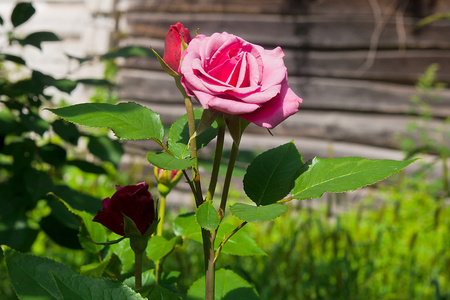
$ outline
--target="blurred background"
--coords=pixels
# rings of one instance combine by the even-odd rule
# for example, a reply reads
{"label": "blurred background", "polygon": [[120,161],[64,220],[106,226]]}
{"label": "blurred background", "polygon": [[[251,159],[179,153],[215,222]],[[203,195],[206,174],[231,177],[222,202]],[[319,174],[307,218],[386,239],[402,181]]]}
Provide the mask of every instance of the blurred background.
{"label": "blurred background", "polygon": [[[262,299],[450,299],[450,223],[448,161],[450,151],[450,0],[77,0],[38,0],[30,2],[36,11],[30,19],[11,15],[18,1],[0,0],[1,32],[0,43],[1,72],[0,138],[0,244],[72,262],[73,268],[78,268],[89,259],[79,254],[75,240],[78,227],[59,215],[59,208],[46,196],[49,191],[67,197],[81,209],[89,197],[101,199],[111,195],[115,184],[132,184],[144,180],[153,183],[152,168],[144,157],[149,150],[158,149],[156,144],[147,141],[117,142],[107,130],[74,129],[45,112],[43,108],[90,101],[112,103],[131,100],[142,104],[161,114],[163,122],[169,125],[185,112],[184,104],[172,81],[149,51],[150,46],[162,55],[165,36],[171,24],[180,22],[190,29],[191,35],[226,31],[269,49],[283,47],[291,87],[303,100],[299,112],[270,132],[250,124],[243,139],[236,177],[242,176],[246,166],[257,154],[293,139],[306,160],[316,156],[325,157],[358,156],[383,159],[423,158],[404,173],[376,187],[343,195],[326,195],[321,199],[294,203],[289,215],[270,223],[247,229],[268,257],[226,257],[222,265],[239,266],[239,273],[255,286]],[[194,255],[197,245],[187,244],[167,262],[175,269],[201,273],[201,259]],[[192,210],[193,201],[185,192],[188,187],[181,186],[167,198],[174,212]],[[0,275],[3,285],[0,294],[15,299],[4,275]],[[210,151],[205,151],[201,169],[207,174],[210,164]],[[233,196],[237,202],[246,198],[237,182]],[[180,278],[180,291],[186,290],[193,278]],[[88,208],[95,214],[98,207],[98,200]],[[31,9],[24,6],[22,15]],[[58,227],[68,231],[55,232]],[[47,32],[38,36],[33,32]]]}

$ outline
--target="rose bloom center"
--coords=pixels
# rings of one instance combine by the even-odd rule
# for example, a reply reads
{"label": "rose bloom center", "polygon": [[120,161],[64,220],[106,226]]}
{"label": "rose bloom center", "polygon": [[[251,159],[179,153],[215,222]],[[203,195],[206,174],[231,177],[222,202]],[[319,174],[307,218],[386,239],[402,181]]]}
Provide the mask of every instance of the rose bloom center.
{"label": "rose bloom center", "polygon": [[238,88],[242,88],[259,85],[261,76],[260,71],[262,71],[261,65],[262,65],[259,53],[252,48],[249,44],[246,45],[241,43],[230,46],[224,49],[220,48],[214,53],[211,59],[206,59],[203,68],[203,72],[199,71],[204,75],[208,75],[206,80],[212,81],[216,84],[219,83],[226,86]]}

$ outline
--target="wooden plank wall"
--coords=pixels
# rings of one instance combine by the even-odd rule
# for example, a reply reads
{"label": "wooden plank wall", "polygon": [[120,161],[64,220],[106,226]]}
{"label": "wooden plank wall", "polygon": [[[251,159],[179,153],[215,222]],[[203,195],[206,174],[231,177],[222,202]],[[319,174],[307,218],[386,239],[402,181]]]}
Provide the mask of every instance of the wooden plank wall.
{"label": "wooden plank wall", "polygon": [[[126,14],[127,34],[121,41],[121,45],[133,45],[152,46],[163,54],[163,40],[170,25],[180,21],[193,32],[198,28],[199,33],[208,34],[225,31],[238,35],[251,42],[270,48],[283,47],[291,88],[304,99],[299,113],[287,120],[272,131],[273,138],[264,129],[250,125],[247,147],[264,150],[294,138],[300,150],[306,158],[315,155],[328,156],[331,148],[334,156],[357,155],[380,158],[401,158],[397,136],[404,133],[410,118],[408,111],[410,107],[410,98],[417,93],[414,83],[430,64],[438,63],[440,67],[437,76],[439,81],[450,84],[450,20],[437,21],[418,30],[414,29],[419,19],[437,12],[450,12],[450,0],[231,0],[227,1],[203,0],[129,0]],[[171,78],[160,70],[160,66],[155,60],[139,58],[126,60],[119,71],[121,99],[139,101],[162,114],[163,122],[170,123],[183,113],[184,106]],[[443,120],[450,115],[450,89],[441,90],[442,101],[432,106],[433,117],[432,126],[440,126]],[[139,147],[148,148],[153,146],[140,143]]]}

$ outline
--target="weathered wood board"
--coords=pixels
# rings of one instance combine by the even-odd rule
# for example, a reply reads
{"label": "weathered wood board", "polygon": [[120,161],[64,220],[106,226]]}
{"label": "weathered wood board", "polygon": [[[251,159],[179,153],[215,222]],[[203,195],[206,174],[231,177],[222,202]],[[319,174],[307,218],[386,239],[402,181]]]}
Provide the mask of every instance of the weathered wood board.
{"label": "weathered wood board", "polygon": [[[226,31],[230,33],[234,33],[249,41],[257,44],[289,47],[323,49],[331,50],[336,49],[369,49],[375,23],[374,19],[358,14],[351,17],[339,14],[322,16],[312,15],[281,15],[267,14],[259,15],[195,13],[188,14],[174,13],[152,13],[150,18],[148,12],[139,11],[128,13],[127,18],[131,36],[143,37],[164,38],[170,25],[180,21],[193,31],[208,35],[213,33]],[[443,37],[450,37],[450,21],[442,21],[433,23],[418,30],[414,30],[418,20],[410,17],[403,20],[402,28],[398,29],[396,20],[389,19],[385,25],[377,43],[378,48],[382,48],[399,49],[399,30],[405,31],[404,44],[400,47],[411,48],[440,48],[447,49],[450,45],[450,40]]]}
{"label": "weathered wood board", "polygon": [[[163,54],[164,38],[170,25],[180,21],[193,32],[198,28],[201,34],[226,31],[238,35],[251,42],[270,48],[281,46],[284,51],[290,86],[304,101],[301,105],[300,112],[287,120],[272,131],[275,136],[299,140],[312,139],[317,142],[306,151],[307,155],[317,151],[324,154],[329,144],[340,145],[334,156],[355,155],[367,156],[363,150],[372,147],[371,157],[375,159],[377,150],[381,159],[384,155],[382,149],[400,156],[398,136],[407,134],[406,127],[411,121],[411,98],[418,93],[414,84],[430,64],[438,64],[437,80],[450,85],[450,20],[439,20],[417,30],[416,26],[420,19],[433,13],[450,11],[450,1],[412,1],[406,6],[404,2],[385,0],[370,1],[364,0],[318,0],[314,1],[284,0],[232,0],[228,1],[196,0],[185,1],[181,0],[159,1],[130,0],[126,17],[128,28],[127,36],[120,41],[122,45],[151,46]],[[161,71],[159,63],[153,58],[133,58],[124,61],[119,72],[120,96],[122,100],[136,100],[161,113],[164,122],[168,124],[184,113],[184,106],[172,78]],[[444,119],[450,116],[450,88],[438,91],[441,101],[431,102],[431,128],[441,127]],[[257,137],[262,136],[261,141],[267,141],[267,130],[251,125],[247,130],[255,139],[250,145],[258,145]]]}
{"label": "weathered wood board", "polygon": [[[304,99],[300,109],[305,109],[365,112],[388,114],[405,114],[409,113],[411,106],[410,98],[418,93],[417,89],[410,85],[348,79],[311,77],[290,77],[289,82],[292,89]],[[173,79],[165,73],[154,71],[123,68],[120,73],[120,98],[130,100],[136,100],[144,103],[183,105],[181,97],[174,85]],[[450,90],[446,89],[437,93],[442,96],[441,101],[433,103],[430,113],[439,118],[445,118],[450,116]]]}
{"label": "weathered wood board", "polygon": [[[278,14],[336,14],[338,11],[340,14],[354,16],[355,14],[366,15],[373,15],[374,11],[367,0],[260,0],[160,0],[128,0],[129,4],[129,11],[143,11],[154,12],[158,11],[191,13],[196,12],[227,13],[244,13],[259,14],[263,13]],[[427,0],[423,0],[410,4],[407,14],[428,14],[434,11],[448,11],[450,8],[450,2],[443,0],[439,1]],[[397,5],[398,1],[388,0],[378,0],[377,2],[380,13],[389,14]]]}

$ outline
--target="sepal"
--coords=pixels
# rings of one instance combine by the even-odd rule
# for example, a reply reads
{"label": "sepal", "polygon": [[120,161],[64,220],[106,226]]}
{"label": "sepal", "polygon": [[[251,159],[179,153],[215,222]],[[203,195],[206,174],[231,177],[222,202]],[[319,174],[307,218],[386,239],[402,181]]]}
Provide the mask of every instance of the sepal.
{"label": "sepal", "polygon": [[159,61],[161,65],[161,66],[166,73],[176,78],[182,77],[180,75],[170,67],[156,51],[152,48],[151,49]]}

